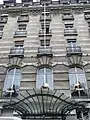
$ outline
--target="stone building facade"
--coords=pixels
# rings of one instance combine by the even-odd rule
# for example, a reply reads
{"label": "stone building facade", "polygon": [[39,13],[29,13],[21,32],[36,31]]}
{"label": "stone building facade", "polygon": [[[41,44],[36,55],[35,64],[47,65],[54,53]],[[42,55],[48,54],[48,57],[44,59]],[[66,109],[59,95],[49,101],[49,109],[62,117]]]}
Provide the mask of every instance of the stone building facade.
{"label": "stone building facade", "polygon": [[14,117],[13,119],[27,119],[25,120],[34,119],[41,119],[70,120],[74,119],[77,120],[90,120],[90,104],[89,106],[90,98],[90,90],[89,92],[90,84],[90,0],[59,0],[55,1],[47,0],[41,0],[37,2],[33,2],[33,0],[22,0],[22,3],[16,3],[15,0],[4,0],[4,4],[0,6],[0,96],[1,94],[0,103],[0,110],[1,115],[0,119],[12,119],[11,116],[17,116],[17,118]]}

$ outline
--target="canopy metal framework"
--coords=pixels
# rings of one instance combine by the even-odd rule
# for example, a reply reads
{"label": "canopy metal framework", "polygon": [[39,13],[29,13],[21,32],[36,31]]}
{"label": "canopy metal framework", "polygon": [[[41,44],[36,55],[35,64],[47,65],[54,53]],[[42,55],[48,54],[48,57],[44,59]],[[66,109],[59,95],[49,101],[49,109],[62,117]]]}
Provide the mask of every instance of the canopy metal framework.
{"label": "canopy metal framework", "polygon": [[9,105],[15,109],[13,110],[16,110],[23,119],[33,119],[37,118],[38,119],[42,118],[40,119],[52,118],[65,120],[66,117],[68,113],[74,109],[75,109],[79,106],[78,105],[82,106],[80,104],[75,102],[75,101],[70,99],[70,97],[68,97],[63,93],[60,92],[60,90],[41,89],[31,89],[33,90],[20,91],[20,92],[19,96],[13,99],[11,99],[11,101]]}

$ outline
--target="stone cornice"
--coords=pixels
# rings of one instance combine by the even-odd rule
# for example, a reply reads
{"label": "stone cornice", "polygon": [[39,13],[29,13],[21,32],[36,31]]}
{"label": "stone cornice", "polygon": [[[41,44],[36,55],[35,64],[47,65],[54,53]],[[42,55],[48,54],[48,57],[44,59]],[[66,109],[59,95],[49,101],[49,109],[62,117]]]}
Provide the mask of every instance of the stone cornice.
{"label": "stone cornice", "polygon": [[[72,10],[76,12],[78,11],[79,12],[83,10],[83,11],[89,9],[90,9],[90,4],[78,4],[64,5],[58,4],[54,5],[50,4],[51,5],[47,6],[48,11],[50,11],[52,13],[56,11],[57,12],[62,13],[64,11],[70,11],[68,10],[72,11]],[[43,6],[42,5],[32,6],[34,5],[28,7],[18,6],[17,6],[6,8],[1,7],[0,9],[0,13],[16,13],[21,12],[19,13],[28,12],[33,12],[34,14],[34,12],[38,14],[43,10]]]}

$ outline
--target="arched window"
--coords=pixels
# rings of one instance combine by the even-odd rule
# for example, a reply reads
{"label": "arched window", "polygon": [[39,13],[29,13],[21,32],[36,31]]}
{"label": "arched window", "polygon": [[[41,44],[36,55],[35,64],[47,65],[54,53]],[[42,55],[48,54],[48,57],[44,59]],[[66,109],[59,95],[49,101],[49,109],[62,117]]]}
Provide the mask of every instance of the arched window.
{"label": "arched window", "polygon": [[21,70],[17,68],[13,68],[15,69],[11,69],[7,70],[7,73],[5,79],[3,91],[3,96],[9,96],[10,93],[11,95],[11,92],[13,97],[18,95],[19,90],[20,86],[21,74]]}
{"label": "arched window", "polygon": [[37,79],[36,84],[36,88],[40,88],[46,83],[47,83],[49,88],[52,89],[53,89],[53,84],[52,71],[50,68],[45,67],[40,69],[39,69],[37,73]]}
{"label": "arched window", "polygon": [[79,82],[83,85],[84,88],[87,88],[86,78],[85,73],[83,69],[78,67],[73,67],[75,68],[70,68],[69,70],[69,74],[70,86],[72,90],[73,88],[73,86]]}
{"label": "arched window", "polygon": [[[71,91],[80,91],[78,92],[85,91],[87,88],[87,83],[84,69],[83,69],[79,67],[72,67],[74,68],[70,68],[69,71],[69,75],[70,87]],[[82,96],[85,95],[83,92]],[[77,94],[78,94],[78,93],[77,92]]]}

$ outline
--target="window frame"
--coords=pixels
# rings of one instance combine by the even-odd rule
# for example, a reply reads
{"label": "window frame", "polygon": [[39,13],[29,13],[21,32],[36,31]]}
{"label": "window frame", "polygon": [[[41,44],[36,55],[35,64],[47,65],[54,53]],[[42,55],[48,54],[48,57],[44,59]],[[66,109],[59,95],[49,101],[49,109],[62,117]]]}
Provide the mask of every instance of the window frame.
{"label": "window frame", "polygon": [[[68,71],[69,83],[70,84],[70,89],[72,91],[73,90],[71,86],[76,84],[80,82],[80,83],[83,83],[84,86],[84,89],[88,89],[88,86],[87,86],[87,77],[86,77],[86,73],[83,67],[80,67],[80,66],[74,66],[74,67],[70,67]],[[71,75],[73,75],[73,84],[71,84],[72,81],[70,77],[71,77]],[[85,76],[83,78],[85,78],[85,79],[83,79],[83,81],[81,81],[81,78],[82,76],[80,76],[81,75]],[[74,72],[69,71],[72,69],[74,70]],[[74,77],[76,82],[76,83],[74,83]],[[78,73],[78,70],[80,70],[80,73]],[[75,70],[76,67],[78,70]],[[82,70],[82,72],[81,71]],[[75,72],[76,71],[76,72]],[[80,78],[79,78],[80,77]]]}
{"label": "window frame", "polygon": [[[6,96],[8,95],[8,97],[13,96],[13,94],[17,93],[16,94],[15,98],[17,96],[20,89],[21,76],[22,76],[21,68],[19,66],[15,67],[12,66],[10,69],[10,67],[7,69],[4,81],[3,92],[3,96],[7,97]],[[9,91],[14,91],[12,93]],[[18,74],[19,76],[17,79]],[[18,71],[19,69],[19,73]],[[17,85],[17,89],[16,87]],[[12,74],[11,75],[11,73],[12,73]],[[18,80],[19,80],[19,81],[18,82]],[[8,83],[9,83],[9,84],[8,85]],[[6,94],[7,95],[5,95],[5,94]],[[11,96],[11,94],[12,94],[12,95]]]}
{"label": "window frame", "polygon": [[[49,85],[49,89],[52,89],[53,90],[54,89],[53,70],[51,67],[48,67],[48,66],[43,66],[43,67],[40,67],[37,69],[37,77],[36,77],[36,88],[39,88],[40,89],[43,86],[43,84],[42,85],[41,84],[39,85],[39,70],[44,69],[45,70],[45,69],[48,69],[51,70],[51,78],[52,78],[51,82],[52,82],[51,88],[48,82],[46,82],[46,80],[45,80],[45,83],[47,83]],[[42,74],[46,76],[43,76],[43,78],[46,78],[47,77],[47,75],[45,75],[45,73]],[[44,83],[44,79],[43,79],[43,83]],[[40,76],[41,76],[41,75]],[[48,81],[48,80],[47,81]],[[39,86],[38,85],[39,85]]]}

